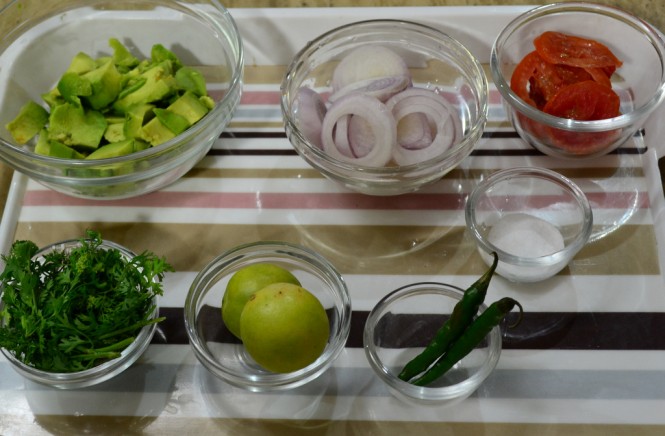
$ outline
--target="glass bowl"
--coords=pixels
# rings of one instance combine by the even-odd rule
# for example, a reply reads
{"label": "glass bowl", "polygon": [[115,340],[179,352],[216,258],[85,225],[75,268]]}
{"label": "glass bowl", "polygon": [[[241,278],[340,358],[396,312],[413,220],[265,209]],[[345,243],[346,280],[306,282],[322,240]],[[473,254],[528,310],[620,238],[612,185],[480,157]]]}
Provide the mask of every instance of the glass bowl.
{"label": "glass bowl", "polygon": [[[487,81],[481,64],[460,42],[437,30],[417,23],[395,20],[370,20],[346,25],[327,32],[310,42],[297,53],[289,67],[281,85],[281,106],[287,136],[295,149],[304,160],[327,177],[354,191],[372,195],[396,195],[415,191],[426,185],[437,181],[469,155],[484,130],[488,108]],[[406,147],[398,147],[395,137],[388,133],[401,126],[402,115],[418,111],[415,103],[409,108],[399,109],[401,116],[397,116],[397,105],[393,107],[386,100],[390,94],[379,97],[363,98],[372,106],[372,110],[349,99],[353,93],[357,99],[358,92],[348,92],[345,104],[342,98],[332,96],[333,91],[338,91],[348,83],[347,91],[355,85],[350,76],[343,80],[333,79],[335,66],[350,53],[355,52],[355,58],[362,57],[355,50],[374,50],[372,46],[390,50],[400,58],[398,62],[404,69],[398,80],[406,79],[405,86],[437,94],[451,117],[451,124],[427,132],[436,140],[438,131],[443,139],[445,131],[451,134],[449,147],[432,151],[423,161],[401,160],[396,164],[396,150],[403,152]],[[390,159],[387,163],[376,164],[374,157],[370,160],[341,157],[322,145],[319,140],[331,135],[310,131],[322,122],[323,131],[332,134],[327,125],[336,132],[341,130],[339,121],[333,125],[322,118],[311,122],[299,118],[301,113],[313,114],[303,97],[315,93],[323,100],[317,107],[320,113],[325,111],[334,121],[338,109],[330,109],[332,98],[341,103],[336,108],[368,122],[374,139],[369,155],[374,153]],[[377,112],[390,115],[381,117],[380,121],[370,121]]]}
{"label": "glass bowl", "polygon": [[[316,253],[306,248],[288,243],[265,241],[238,246],[220,255],[205,266],[194,279],[185,301],[185,324],[190,343],[197,358],[214,376],[234,386],[255,392],[278,391],[301,386],[315,379],[330,367],[343,349],[350,332],[351,312],[351,300],[346,284],[342,277],[328,261]],[[327,312],[330,324],[330,333],[328,343],[318,359],[306,367],[289,373],[275,373],[264,369],[257,364],[246,351],[242,343],[231,334],[223,323],[221,312],[221,303],[228,281],[235,272],[244,267],[256,263],[270,263],[286,269],[296,276],[304,288],[318,298]]]}
{"label": "glass bowl", "polygon": [[467,227],[477,245],[479,253],[488,265],[492,262],[491,252],[497,252],[499,260],[496,273],[508,279],[517,282],[533,282],[547,279],[563,269],[587,242],[591,234],[593,222],[592,210],[586,196],[577,185],[567,178],[551,170],[542,168],[518,168],[496,171],[473,189],[466,202],[465,217]]}
{"label": "glass bowl", "polygon": [[[0,22],[16,24],[12,27],[3,25],[0,33],[0,63],[4,66],[0,72],[0,158],[16,170],[57,191],[76,197],[99,199],[114,199],[132,197],[162,188],[178,179],[204,157],[231,118],[239,102],[242,85],[243,51],[238,30],[229,12],[214,0],[176,2],[163,0],[140,0],[124,1],[106,0],[82,1],[67,0],[62,2],[34,5],[14,0],[0,11]],[[25,146],[17,145],[5,127],[27,101],[42,102],[41,95],[53,88],[78,52],[83,52],[95,57],[112,53],[108,43],[110,38],[117,38],[140,59],[148,58],[153,44],[161,44],[175,53],[185,65],[195,66],[205,77],[209,95],[215,100],[215,107],[189,129],[165,143],[124,156],[93,160],[56,158],[35,154],[33,144]]]}
{"label": "glass bowl", "polygon": [[[132,343],[123,350],[120,357],[112,359],[86,370],[74,372],[51,372],[37,369],[21,361],[11,352],[4,348],[0,349],[15,371],[28,379],[41,384],[60,389],[73,389],[82,388],[99,384],[116,376],[131,366],[144,352],[148,347],[157,328],[157,324],[153,323],[143,327]],[[81,242],[77,239],[58,242],[41,249],[33,256],[33,260],[37,260],[54,251],[67,252],[80,246]],[[100,249],[118,250],[124,259],[129,260],[133,259],[137,254],[124,247],[113,242],[104,240],[100,245]],[[158,318],[159,312],[157,297],[152,300],[154,308],[149,319]]]}
{"label": "glass bowl", "polygon": [[[454,307],[464,294],[464,290],[448,284],[432,282],[421,282],[412,284],[396,289],[380,300],[370,313],[366,321],[363,338],[365,352],[371,368],[396,398],[411,404],[452,405],[462,401],[473,393],[493,371],[498,363],[502,346],[500,327],[494,327],[485,339],[475,349],[441,377],[428,386],[418,386],[399,379],[398,375],[408,361],[420,353],[452,312]],[[484,304],[479,308],[479,313],[487,309]]]}
{"label": "glass bowl", "polygon": [[[652,113],[665,99],[665,45],[661,35],[654,27],[627,12],[615,7],[583,2],[553,4],[537,7],[517,17],[500,32],[493,45],[490,61],[490,69],[495,84],[503,98],[508,116],[521,138],[538,150],[547,155],[564,158],[589,158],[606,154],[625,143],[638,132]],[[587,121],[562,118],[543,112],[519,97],[511,88],[510,83],[516,66],[526,55],[534,50],[534,38],[546,31],[555,31],[595,40],[607,46],[623,64],[613,73],[610,84],[620,99],[620,115],[612,118]]]}

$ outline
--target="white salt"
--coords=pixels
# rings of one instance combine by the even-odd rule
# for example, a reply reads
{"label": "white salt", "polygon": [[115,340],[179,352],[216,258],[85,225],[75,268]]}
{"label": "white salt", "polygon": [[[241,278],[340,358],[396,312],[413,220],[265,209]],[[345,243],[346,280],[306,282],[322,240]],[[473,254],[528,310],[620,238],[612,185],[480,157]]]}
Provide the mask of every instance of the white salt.
{"label": "white salt", "polygon": [[521,257],[532,258],[550,255],[563,249],[564,245],[563,237],[557,227],[550,223],[537,217],[522,213],[516,213],[501,218],[491,229],[488,236],[488,241],[498,248],[510,254]]}

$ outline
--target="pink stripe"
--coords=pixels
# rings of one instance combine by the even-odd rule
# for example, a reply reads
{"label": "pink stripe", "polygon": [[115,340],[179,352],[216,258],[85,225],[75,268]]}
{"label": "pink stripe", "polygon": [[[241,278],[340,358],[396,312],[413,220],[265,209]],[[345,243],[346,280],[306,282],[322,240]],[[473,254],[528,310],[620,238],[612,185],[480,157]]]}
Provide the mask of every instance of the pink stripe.
{"label": "pink stripe", "polygon": [[[99,206],[122,207],[160,207],[237,209],[241,208],[256,209],[270,209],[377,210],[463,210],[466,195],[449,193],[437,194],[427,194],[417,193],[391,197],[368,196],[354,193],[250,193],[231,192],[227,193],[209,192],[173,192],[161,191],[130,199],[106,201],[87,200],[71,197],[49,190],[27,191],[24,200],[24,206]],[[607,193],[594,193],[587,195],[594,208],[649,208],[649,201],[647,193],[641,192],[635,197],[634,193],[611,192]],[[530,206],[538,207],[551,202],[552,198],[545,196],[535,196],[528,201]],[[524,198],[515,197],[511,204],[524,203]]]}
{"label": "pink stripe", "polygon": [[264,105],[279,105],[281,96],[280,92],[262,91],[254,91],[252,92],[243,92],[241,97],[240,104],[253,105],[259,104]]}
{"label": "pink stripe", "polygon": [[[279,105],[281,95],[279,91],[244,91],[241,97],[240,104],[247,105]],[[492,89],[489,93],[489,104],[494,105],[498,105],[502,103],[501,97],[498,91]],[[220,98],[222,93],[213,91],[209,94],[215,98]],[[329,93],[323,93],[322,95],[326,100]],[[456,102],[455,98],[450,97],[451,101]]]}
{"label": "pink stripe", "polygon": [[130,199],[106,201],[87,200],[71,197],[52,191],[30,191],[25,194],[24,206],[101,206],[124,207],[161,207],[233,209],[244,208],[269,209],[305,209],[396,210],[432,210],[463,209],[464,196],[456,194],[415,194],[392,197],[377,197],[351,193],[246,193],[232,192],[228,193],[188,192],[171,192],[161,191]]}

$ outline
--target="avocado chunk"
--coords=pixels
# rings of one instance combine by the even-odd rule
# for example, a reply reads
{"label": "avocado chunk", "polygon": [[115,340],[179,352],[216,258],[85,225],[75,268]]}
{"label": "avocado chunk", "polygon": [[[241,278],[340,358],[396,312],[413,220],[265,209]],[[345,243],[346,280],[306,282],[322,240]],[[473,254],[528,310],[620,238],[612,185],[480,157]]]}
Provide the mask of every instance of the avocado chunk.
{"label": "avocado chunk", "polygon": [[176,134],[162,123],[156,116],[141,129],[141,138],[153,146],[156,146],[174,138]]}
{"label": "avocado chunk", "polygon": [[106,141],[110,143],[113,143],[125,140],[124,129],[124,122],[116,123],[109,123],[107,117],[107,127],[105,131],[103,136]]}
{"label": "avocado chunk", "polygon": [[65,101],[56,86],[48,92],[41,95],[43,101],[48,105],[51,110],[56,106],[64,103]]}
{"label": "avocado chunk", "polygon": [[131,53],[119,40],[115,38],[109,39],[109,44],[113,51],[113,56],[112,56],[114,64],[120,69],[127,71],[133,68],[139,64],[139,60],[134,56]]}
{"label": "avocado chunk", "polygon": [[202,74],[197,70],[191,67],[184,66],[176,71],[175,78],[178,88],[182,90],[191,92],[198,96],[202,96],[207,94],[206,83]]}
{"label": "avocado chunk", "polygon": [[66,72],[76,73],[74,74],[80,75],[84,74],[96,68],[96,63],[94,59],[85,53],[80,52],[75,55],[70,64]]}
{"label": "avocado chunk", "polygon": [[172,94],[175,87],[175,80],[171,73],[171,67],[169,62],[163,62],[147,70],[139,76],[145,80],[142,86],[130,93],[115,101],[112,108],[119,113],[126,113],[132,105],[143,103],[151,103],[165,98]]}
{"label": "avocado chunk", "polygon": [[33,101],[28,101],[20,110],[16,118],[9,122],[6,127],[16,142],[20,144],[25,144],[42,130],[49,118],[48,112],[41,106]]}
{"label": "avocado chunk", "polygon": [[85,110],[70,103],[65,103],[55,107],[52,111],[49,118],[48,139],[60,142],[66,145],[74,147],[80,147],[86,149],[97,149],[107,127],[107,121],[100,112],[92,110]]}
{"label": "avocado chunk", "polygon": [[181,133],[191,126],[191,125],[187,119],[181,115],[166,109],[155,108],[153,111],[161,123],[170,130],[177,135]]}
{"label": "avocado chunk", "polygon": [[35,153],[46,156],[48,156],[69,159],[83,159],[85,156],[74,149],[56,141],[49,141],[47,131],[42,131],[39,136],[39,138],[35,147]]}
{"label": "avocado chunk", "polygon": [[126,138],[135,138],[140,137],[142,128],[144,124],[154,117],[154,113],[153,110],[155,106],[151,104],[138,104],[130,108],[125,117],[125,121],[123,127],[123,133]]}
{"label": "avocado chunk", "polygon": [[81,105],[80,96],[88,96],[92,95],[92,85],[89,80],[73,72],[66,72],[61,78],[57,85],[57,89],[61,97],[68,102],[79,106]]}
{"label": "avocado chunk", "polygon": [[185,118],[191,125],[197,122],[207,114],[209,110],[192,92],[186,92],[167,107],[168,110]]}
{"label": "avocado chunk", "polygon": [[107,144],[99,148],[87,156],[86,159],[90,160],[93,159],[103,159],[122,156],[130,154],[135,151],[134,140],[129,139]]}
{"label": "avocado chunk", "polygon": [[173,65],[175,70],[177,70],[183,66],[179,58],[171,51],[165,47],[161,44],[154,44],[151,49],[151,58],[153,62],[158,63],[165,61],[171,62]]}
{"label": "avocado chunk", "polygon": [[90,82],[92,87],[92,91],[91,95],[85,97],[91,108],[97,110],[104,108],[114,102],[121,90],[122,75],[116,68],[111,59],[104,63],[104,64],[82,76]]}

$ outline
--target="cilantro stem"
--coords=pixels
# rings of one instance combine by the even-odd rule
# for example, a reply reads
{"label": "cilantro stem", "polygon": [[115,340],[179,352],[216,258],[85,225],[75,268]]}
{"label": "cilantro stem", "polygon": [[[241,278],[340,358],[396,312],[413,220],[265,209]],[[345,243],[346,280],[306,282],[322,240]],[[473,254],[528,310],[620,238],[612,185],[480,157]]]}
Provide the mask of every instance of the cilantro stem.
{"label": "cilantro stem", "polygon": [[111,332],[99,336],[100,341],[101,340],[116,336],[123,333],[141,328],[148,325],[160,322],[166,319],[165,317],[159,317],[154,319],[141,321],[127,327],[120,329],[115,330]]}
{"label": "cilantro stem", "polygon": [[135,339],[135,337],[129,337],[125,339],[120,341],[119,341],[114,344],[105,347],[101,347],[96,349],[89,349],[87,353],[102,353],[110,351],[115,351],[119,349],[121,350],[125,348],[131,344]]}

